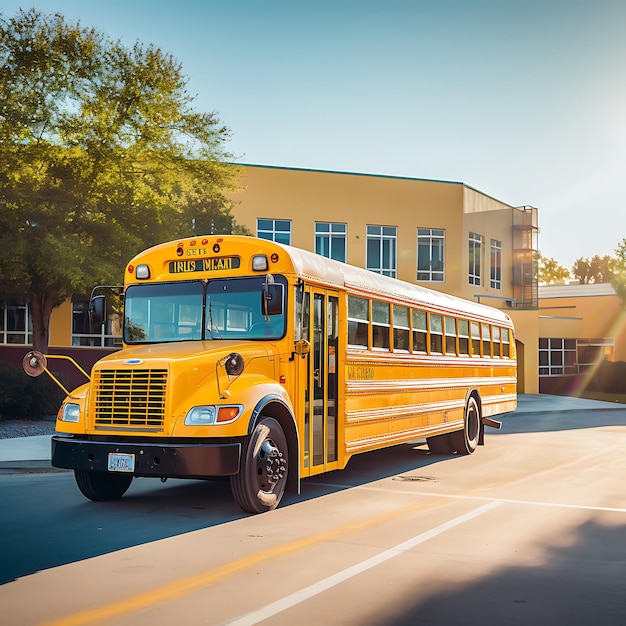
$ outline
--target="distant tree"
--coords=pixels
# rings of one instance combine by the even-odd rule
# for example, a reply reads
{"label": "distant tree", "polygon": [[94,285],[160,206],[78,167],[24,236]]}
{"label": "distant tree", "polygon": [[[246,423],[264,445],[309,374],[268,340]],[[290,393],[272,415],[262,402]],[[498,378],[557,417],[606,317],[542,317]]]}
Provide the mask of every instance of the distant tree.
{"label": "distant tree", "polygon": [[553,258],[544,257],[539,254],[538,261],[538,279],[540,283],[547,284],[557,284],[564,283],[571,275],[569,270],[560,264]]}
{"label": "distant tree", "polygon": [[195,113],[180,64],[156,47],[135,43],[131,49],[80,23],[68,24],[61,15],[46,15],[32,8],[8,19],[0,12],[0,294],[21,293],[27,298],[32,319],[34,348],[47,352],[50,312],[73,293],[87,293],[95,283],[119,284],[125,262],[140,250],[155,243],[184,236],[214,232],[229,232],[235,227],[226,193],[233,189],[237,170],[227,162],[231,156],[222,148],[231,135],[214,113]]}
{"label": "distant tree", "polygon": [[626,238],[619,243],[617,248],[615,251],[616,258],[614,272],[613,276],[610,282],[617,294],[620,298],[624,307],[626,307]]}
{"label": "distant tree", "polygon": [[602,257],[595,255],[590,259],[581,257],[575,261],[572,270],[573,276],[579,280],[581,284],[596,283],[605,283],[610,282],[613,276],[616,260],[609,255]]}

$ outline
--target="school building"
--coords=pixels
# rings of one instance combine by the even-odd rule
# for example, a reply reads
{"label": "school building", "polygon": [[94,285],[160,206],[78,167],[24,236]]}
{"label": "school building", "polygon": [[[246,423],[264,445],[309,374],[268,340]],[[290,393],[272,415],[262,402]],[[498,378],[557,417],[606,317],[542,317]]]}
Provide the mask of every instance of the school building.
{"label": "school building", "polygon": [[[538,210],[531,206],[514,207],[460,182],[256,165],[240,165],[239,190],[232,195],[234,220],[258,236],[302,248],[377,272],[505,310],[515,323],[518,360],[518,393],[572,392],[568,381],[589,371],[600,359],[626,360],[626,336],[624,332],[624,314],[620,301],[608,285],[540,287],[537,282]],[[90,334],[87,319],[88,294],[78,294],[53,312],[50,327],[50,354],[71,354],[87,371],[98,357],[119,347],[121,331],[113,315],[101,334]],[[0,311],[0,359],[19,364],[30,342],[27,305],[18,295],[7,299]]]}

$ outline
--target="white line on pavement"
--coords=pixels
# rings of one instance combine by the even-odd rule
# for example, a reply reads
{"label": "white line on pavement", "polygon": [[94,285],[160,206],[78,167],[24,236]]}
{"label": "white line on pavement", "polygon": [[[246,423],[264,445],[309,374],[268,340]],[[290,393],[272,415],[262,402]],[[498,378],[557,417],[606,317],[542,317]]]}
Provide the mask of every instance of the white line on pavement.
{"label": "white line on pavement", "polygon": [[385,551],[304,588],[259,609],[228,622],[228,626],[252,626],[302,602],[347,580],[417,546],[451,529],[475,518],[493,509],[501,504],[500,502],[492,501],[474,510],[446,522],[430,530],[420,534]]}

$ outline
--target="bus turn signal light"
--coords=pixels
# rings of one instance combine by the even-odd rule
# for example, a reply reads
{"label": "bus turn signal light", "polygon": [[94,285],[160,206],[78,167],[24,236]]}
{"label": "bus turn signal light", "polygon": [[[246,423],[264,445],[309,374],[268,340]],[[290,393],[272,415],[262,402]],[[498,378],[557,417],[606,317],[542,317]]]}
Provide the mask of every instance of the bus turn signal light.
{"label": "bus turn signal light", "polygon": [[239,416],[241,409],[237,406],[223,406],[218,408],[217,423],[229,422],[235,420]]}

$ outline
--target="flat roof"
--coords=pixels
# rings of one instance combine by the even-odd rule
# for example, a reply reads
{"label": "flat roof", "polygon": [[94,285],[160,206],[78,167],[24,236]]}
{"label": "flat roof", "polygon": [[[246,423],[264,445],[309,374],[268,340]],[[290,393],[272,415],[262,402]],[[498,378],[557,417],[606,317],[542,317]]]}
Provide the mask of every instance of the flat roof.
{"label": "flat roof", "polygon": [[571,284],[551,285],[539,285],[538,290],[539,300],[551,298],[593,297],[602,296],[615,296],[616,292],[610,283],[593,283],[589,284],[569,283]]}
{"label": "flat roof", "polygon": [[395,180],[401,180],[419,182],[425,182],[454,185],[459,185],[471,190],[511,208],[519,208],[502,201],[482,191],[463,182],[447,180],[391,175],[344,171],[328,170],[309,168],[304,168],[270,165],[231,162],[232,165],[243,167],[292,171],[329,174],[349,176],[354,176],[374,178],[381,178]]}

